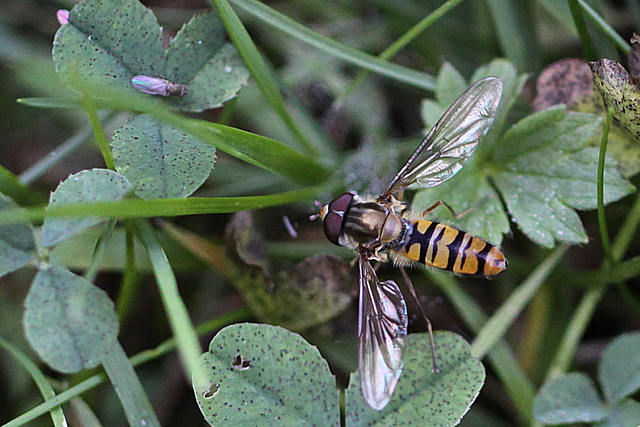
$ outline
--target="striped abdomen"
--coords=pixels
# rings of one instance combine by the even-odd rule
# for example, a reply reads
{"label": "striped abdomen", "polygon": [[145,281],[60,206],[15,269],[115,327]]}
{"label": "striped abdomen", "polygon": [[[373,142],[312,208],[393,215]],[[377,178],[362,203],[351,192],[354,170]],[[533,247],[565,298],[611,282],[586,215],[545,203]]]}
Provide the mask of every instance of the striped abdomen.
{"label": "striped abdomen", "polygon": [[449,226],[426,220],[411,221],[412,228],[403,246],[395,252],[414,261],[427,265],[461,274],[490,276],[502,272],[506,267],[506,260],[502,252],[495,246],[477,237]]}

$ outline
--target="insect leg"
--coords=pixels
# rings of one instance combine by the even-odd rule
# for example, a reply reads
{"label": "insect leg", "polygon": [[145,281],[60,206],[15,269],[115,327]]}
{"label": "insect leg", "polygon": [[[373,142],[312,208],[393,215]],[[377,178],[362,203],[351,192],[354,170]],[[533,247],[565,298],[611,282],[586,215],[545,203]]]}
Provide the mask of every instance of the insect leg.
{"label": "insect leg", "polygon": [[401,272],[404,280],[411,293],[415,300],[426,322],[429,335],[432,353],[432,358],[433,366],[432,368],[433,372],[439,372],[436,361],[436,348],[433,333],[432,325],[419,301],[416,293],[412,283],[404,267],[398,266]]}
{"label": "insect leg", "polygon": [[446,207],[451,213],[455,219],[459,219],[465,216],[476,209],[483,204],[489,199],[489,196],[484,196],[482,199],[472,206],[462,212],[456,213],[454,209],[446,202],[442,200],[439,200],[431,206],[425,210],[424,210],[422,214],[423,216],[431,212],[436,208],[442,205]]}

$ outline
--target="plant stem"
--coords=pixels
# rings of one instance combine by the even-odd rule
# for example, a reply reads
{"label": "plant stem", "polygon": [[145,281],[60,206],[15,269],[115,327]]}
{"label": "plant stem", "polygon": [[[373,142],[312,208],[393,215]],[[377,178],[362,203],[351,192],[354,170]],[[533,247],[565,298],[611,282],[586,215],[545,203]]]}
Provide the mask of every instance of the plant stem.
{"label": "plant stem", "polygon": [[105,164],[108,169],[115,170],[115,162],[110,149],[109,144],[103,129],[102,125],[98,116],[95,104],[92,98],[88,94],[83,91],[82,93],[83,99],[83,104],[87,112],[92,129],[93,129],[94,137],[103,157]]}
{"label": "plant stem", "polygon": [[[30,184],[44,174],[52,167],[67,157],[83,144],[92,134],[92,128],[88,126],[82,129],[39,160],[26,170],[19,175],[19,179],[22,184]],[[115,111],[103,115],[99,115],[98,118],[105,121],[107,125],[113,122],[116,115]]]}
{"label": "plant stem", "polygon": [[607,145],[611,122],[613,117],[613,108],[609,107],[603,124],[602,135],[600,145],[597,174],[597,209],[599,226],[603,249],[608,267],[613,266],[614,262],[606,221],[606,217],[604,204],[604,172],[605,166]]}

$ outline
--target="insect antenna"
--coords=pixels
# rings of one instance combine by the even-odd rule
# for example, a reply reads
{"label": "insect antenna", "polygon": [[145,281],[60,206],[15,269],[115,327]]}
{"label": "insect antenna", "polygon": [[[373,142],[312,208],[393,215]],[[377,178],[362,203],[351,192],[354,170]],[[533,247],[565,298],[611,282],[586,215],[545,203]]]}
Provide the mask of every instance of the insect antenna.
{"label": "insect antenna", "polygon": [[433,333],[432,325],[425,312],[418,298],[412,283],[404,267],[398,266],[401,272],[404,280],[411,293],[417,304],[427,325],[427,329],[429,334],[432,353],[433,372],[439,372],[436,360],[436,348]]}

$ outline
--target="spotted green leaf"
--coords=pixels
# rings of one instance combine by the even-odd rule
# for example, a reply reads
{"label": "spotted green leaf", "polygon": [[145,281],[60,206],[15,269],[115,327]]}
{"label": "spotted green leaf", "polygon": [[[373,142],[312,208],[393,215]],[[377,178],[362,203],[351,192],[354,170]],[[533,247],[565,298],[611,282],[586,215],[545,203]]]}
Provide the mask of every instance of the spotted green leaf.
{"label": "spotted green leaf", "polygon": [[[587,62],[577,58],[568,58],[553,63],[546,67],[538,77],[536,87],[537,97],[533,100],[532,107],[534,112],[562,104],[572,111],[604,115],[605,109],[603,97],[595,88],[594,79],[592,71]],[[640,146],[631,133],[617,120],[611,124],[608,140],[607,151],[617,162],[619,168],[625,177],[633,176],[640,171]],[[589,146],[600,147],[600,132],[596,132],[589,142]]]}
{"label": "spotted green leaf", "polygon": [[607,59],[601,59],[600,61],[589,63],[593,73],[595,86],[602,96],[606,105],[613,108],[614,112],[614,116],[622,126],[628,130],[635,138],[636,142],[640,142],[640,89],[623,66],[615,61]]}
{"label": "spotted green leaf", "polygon": [[52,266],[39,270],[34,280],[25,301],[24,325],[26,338],[41,359],[54,369],[66,373],[72,373],[97,366],[100,362],[102,355],[110,349],[117,336],[117,318],[112,301],[108,297],[105,292],[94,286],[84,278],[76,275],[61,267]]}
{"label": "spotted green leaf", "polygon": [[[496,60],[475,72],[472,80],[492,75],[499,77],[503,85],[502,99],[492,128],[482,141],[461,172],[450,180],[434,188],[419,190],[414,197],[413,206],[417,211],[424,210],[441,200],[449,204],[459,216],[454,218],[450,211],[443,207],[434,210],[431,215],[453,224],[461,229],[478,235],[496,244],[501,244],[503,234],[509,231],[507,211],[513,222],[532,240],[543,247],[553,247],[556,242],[586,243],[588,238],[576,210],[596,209],[597,203],[596,185],[598,150],[590,145],[600,126],[601,118],[593,114],[566,112],[564,106],[540,111],[519,121],[500,136],[505,117],[524,84],[524,78],[517,75],[513,65],[503,60]],[[442,87],[437,92],[437,101],[423,101],[422,112],[425,123],[433,124],[448,105],[443,104],[458,95],[461,88],[461,77],[451,66],[444,66],[437,80]],[[635,189],[622,175],[613,159],[607,155],[605,166],[605,203],[614,202]],[[625,153],[619,157],[630,159],[630,149],[620,148]],[[627,174],[633,173],[633,168],[625,168]],[[506,203],[507,213],[501,206]]]}
{"label": "spotted green leaf", "polygon": [[404,355],[405,366],[394,393],[386,407],[380,411],[374,410],[367,405],[362,396],[357,372],[352,375],[346,398],[346,413],[347,425],[358,426],[389,426],[406,425],[407,420],[411,420],[415,425],[427,426],[447,426],[457,424],[473,403],[484,383],[485,371],[481,362],[470,355],[470,346],[461,336],[447,332],[435,332],[438,372],[433,372],[429,339],[427,334],[411,334],[407,337]]}
{"label": "spotted green leaf", "polygon": [[[130,192],[132,188],[128,180],[119,173],[104,169],[90,169],[70,176],[64,181],[60,183],[50,197],[49,206],[57,206],[68,204],[86,202],[122,200],[126,194]],[[50,247],[85,229],[105,222],[106,218],[84,216],[76,218],[49,217],[45,219],[43,230],[43,243],[45,247]]]}
{"label": "spotted green leaf", "polygon": [[339,400],[334,378],[318,350],[298,335],[276,326],[256,324],[238,324],[224,328],[211,341],[208,352],[203,354],[199,361],[200,366],[193,378],[193,387],[199,407],[208,423],[217,426],[260,425],[296,426],[304,425],[339,426]]}
{"label": "spotted green leaf", "polygon": [[131,182],[137,195],[145,199],[186,197],[193,193],[207,178],[212,170],[215,158],[215,148],[184,132],[158,121],[149,115],[140,115],[130,120],[123,126],[115,131],[111,143],[116,169]]}
{"label": "spotted green leaf", "polygon": [[206,13],[193,18],[178,32],[166,51],[162,46],[162,30],[152,12],[136,0],[115,0],[103,1],[83,0],[70,11],[68,24],[62,25],[56,34],[53,46],[53,58],[57,71],[73,82],[75,73],[87,81],[97,79],[103,84],[134,91],[130,80],[137,75],[166,79],[173,83],[187,85],[188,93],[183,97],[167,97],[166,102],[176,108],[185,111],[199,111],[216,107],[234,96],[248,79],[248,73],[231,44],[225,42],[222,24],[214,14]]}

